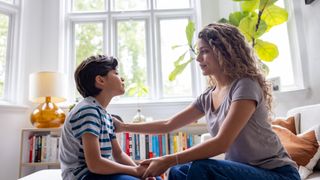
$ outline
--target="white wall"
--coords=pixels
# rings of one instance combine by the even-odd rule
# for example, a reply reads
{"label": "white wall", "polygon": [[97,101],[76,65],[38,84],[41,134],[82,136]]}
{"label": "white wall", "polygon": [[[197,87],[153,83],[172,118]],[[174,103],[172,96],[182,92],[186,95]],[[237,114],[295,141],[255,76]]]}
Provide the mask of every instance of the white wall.
{"label": "white wall", "polygon": [[[43,70],[54,70],[58,71],[59,65],[58,60],[61,56],[59,32],[61,32],[58,14],[61,0],[22,0],[23,2],[21,43],[21,52],[20,54],[22,70],[20,73],[20,87],[19,92],[21,97],[20,104],[25,104],[32,106],[28,101],[28,77],[31,72]],[[303,48],[301,53],[303,61],[303,71],[306,78],[309,89],[300,91],[281,93],[276,94],[276,107],[275,111],[277,115],[285,115],[286,111],[293,107],[310,104],[320,103],[320,71],[318,70],[320,66],[320,54],[316,52],[320,46],[320,15],[320,4],[319,0],[312,5],[306,6],[303,1],[294,1],[295,15],[297,19],[297,24],[300,43]],[[0,116],[2,130],[0,132],[0,138],[2,150],[0,154],[0,179],[17,179],[18,173],[20,142],[20,129],[26,127],[30,127],[29,119],[30,109],[34,108],[3,106],[0,105]],[[187,106],[191,102],[175,103],[173,102],[165,105],[161,103],[153,103],[141,105],[142,113],[147,116],[151,116],[154,118],[165,118],[170,116]],[[214,4],[212,0],[202,0],[200,4],[203,14],[199,17],[202,21],[204,25],[219,19],[219,14],[225,17],[227,13],[217,12],[222,6],[225,9],[230,8],[225,0],[219,0],[219,4]],[[120,104],[116,105],[111,105],[108,110],[113,113],[120,114],[125,120],[131,120],[136,112],[136,104],[126,106]]]}

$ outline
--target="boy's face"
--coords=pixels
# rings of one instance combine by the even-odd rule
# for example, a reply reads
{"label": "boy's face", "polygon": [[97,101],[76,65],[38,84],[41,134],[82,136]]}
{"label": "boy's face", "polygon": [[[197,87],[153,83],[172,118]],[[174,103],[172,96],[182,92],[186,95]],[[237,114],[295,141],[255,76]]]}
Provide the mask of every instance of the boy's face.
{"label": "boy's face", "polygon": [[107,75],[103,77],[104,79],[104,81],[102,89],[106,91],[114,96],[121,95],[125,93],[124,80],[122,77],[120,77],[117,70],[110,70]]}

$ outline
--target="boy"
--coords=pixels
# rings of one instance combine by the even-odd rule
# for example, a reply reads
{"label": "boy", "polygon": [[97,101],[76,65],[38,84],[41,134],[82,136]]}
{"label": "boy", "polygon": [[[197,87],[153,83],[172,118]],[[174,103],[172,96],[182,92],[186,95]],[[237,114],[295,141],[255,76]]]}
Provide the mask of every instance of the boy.
{"label": "boy", "polygon": [[116,139],[112,117],[105,109],[113,97],[124,94],[124,80],[118,74],[117,69],[118,61],[113,57],[109,57],[102,55],[92,56],[83,61],[77,68],[74,75],[78,91],[85,98],[73,108],[69,114],[63,127],[60,145],[60,160],[62,172],[62,176],[64,180],[70,180],[79,179],[83,180],[96,179],[137,179],[143,175],[145,167],[136,165],[121,149]]}

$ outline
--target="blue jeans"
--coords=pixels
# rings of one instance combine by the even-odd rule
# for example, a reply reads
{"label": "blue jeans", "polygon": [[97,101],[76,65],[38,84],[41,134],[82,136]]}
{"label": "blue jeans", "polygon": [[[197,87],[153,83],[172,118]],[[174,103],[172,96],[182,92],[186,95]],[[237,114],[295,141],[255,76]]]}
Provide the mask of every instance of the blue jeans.
{"label": "blue jeans", "polygon": [[252,166],[236,162],[225,160],[219,160],[207,159],[205,160],[198,160],[191,163],[175,166],[170,169],[169,176],[169,180],[193,180],[197,179],[204,180],[234,180],[232,179],[240,180],[244,179],[257,180],[301,180],[297,170],[293,167],[289,165],[277,168],[270,170]]}
{"label": "blue jeans", "polygon": [[[117,174],[105,175],[97,174],[89,172],[89,174],[82,180],[139,180],[141,179],[134,176],[123,174]],[[161,178],[160,177],[156,177],[157,180],[161,180]]]}

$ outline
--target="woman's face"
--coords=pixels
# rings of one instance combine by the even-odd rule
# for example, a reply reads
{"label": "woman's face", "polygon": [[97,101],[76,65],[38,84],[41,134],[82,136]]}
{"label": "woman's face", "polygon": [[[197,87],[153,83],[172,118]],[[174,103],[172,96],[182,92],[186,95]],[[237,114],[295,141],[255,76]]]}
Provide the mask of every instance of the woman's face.
{"label": "woman's face", "polygon": [[208,43],[201,39],[198,39],[198,57],[197,55],[196,61],[198,61],[203,74],[204,75],[216,75],[216,74],[221,72],[221,70],[218,63],[218,60],[217,60],[213,50],[209,45]]}

